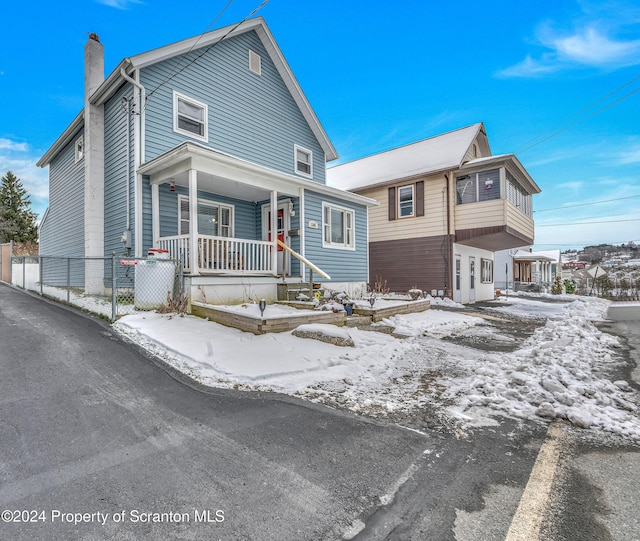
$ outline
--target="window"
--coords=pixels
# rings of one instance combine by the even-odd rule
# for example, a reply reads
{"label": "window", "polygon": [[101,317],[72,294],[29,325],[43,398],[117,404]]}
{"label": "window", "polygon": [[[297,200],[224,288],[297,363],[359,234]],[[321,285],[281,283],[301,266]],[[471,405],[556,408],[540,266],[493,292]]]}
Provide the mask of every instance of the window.
{"label": "window", "polygon": [[493,260],[481,258],[481,283],[493,283]]}
{"label": "window", "polygon": [[399,218],[410,217],[414,215],[414,185],[409,185],[398,188],[398,210]]}
{"label": "window", "polygon": [[500,199],[500,169],[489,170],[462,176],[456,178],[457,204],[463,204],[481,202],[491,200]]}
{"label": "window", "polygon": [[75,145],[75,163],[77,163],[82,160],[84,156],[83,141],[83,137],[81,136],[76,140]]}
{"label": "window", "polygon": [[174,93],[174,131],[192,137],[205,141],[208,141],[208,107],[204,104],[175,92]]}
{"label": "window", "polygon": [[[232,227],[233,207],[209,201],[198,200],[198,233],[202,235],[229,237],[233,236]],[[189,199],[184,196],[179,196],[179,234],[184,235],[189,234]]]}
{"label": "window", "polygon": [[261,59],[260,55],[249,49],[249,67],[250,71],[258,75],[261,75]]}
{"label": "window", "polygon": [[312,178],[312,170],[313,166],[312,161],[312,152],[296,145],[294,146],[295,158],[295,172],[305,177]]}
{"label": "window", "polygon": [[346,209],[325,203],[323,203],[323,246],[332,248],[355,249],[354,211]]}
{"label": "window", "polygon": [[524,189],[520,185],[507,170],[506,172],[506,199],[516,206],[519,210],[528,216],[532,218],[532,196],[526,193]]}
{"label": "window", "polygon": [[388,190],[388,218],[390,222],[397,219],[416,217],[421,217],[425,215],[424,206],[425,206],[424,187],[424,181],[419,181],[413,184],[396,187],[390,187]]}

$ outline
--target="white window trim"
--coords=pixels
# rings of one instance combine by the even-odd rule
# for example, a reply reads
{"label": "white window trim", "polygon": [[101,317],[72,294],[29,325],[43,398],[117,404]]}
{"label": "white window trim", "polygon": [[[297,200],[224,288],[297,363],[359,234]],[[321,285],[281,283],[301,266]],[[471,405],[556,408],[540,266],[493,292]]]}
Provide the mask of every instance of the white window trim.
{"label": "white window trim", "polygon": [[[173,128],[174,132],[187,136],[191,138],[206,142],[208,142],[208,106],[205,104],[188,96],[182,94],[174,90],[173,95]],[[181,100],[187,102],[194,106],[204,109],[204,135],[200,136],[192,132],[179,128],[178,119],[178,101]]]}
{"label": "white window trim", "polygon": [[75,163],[77,163],[84,159],[84,147],[83,136],[80,136],[75,142],[74,147],[75,159]]}
{"label": "white window trim", "polygon": [[[355,239],[356,235],[355,218],[355,210],[326,202],[322,202],[322,244],[323,248],[336,249],[340,250],[355,251],[356,247],[356,243]],[[343,212],[351,215],[351,221],[352,226],[351,228],[352,242],[351,246],[346,243],[342,244],[327,242],[325,236],[326,225],[325,218],[327,208]],[[346,238],[346,227],[345,225],[345,240]]]}
{"label": "white window trim", "polygon": [[[235,222],[234,215],[235,209],[234,205],[228,204],[206,199],[198,198],[197,203],[198,205],[202,205],[214,207],[218,207],[218,209],[225,208],[229,209],[229,217],[230,225],[229,223],[230,234],[227,238],[234,238],[234,228]],[[182,228],[181,226],[183,221],[189,224],[189,216],[187,213],[187,219],[183,220],[182,215],[182,201],[186,201],[189,202],[189,197],[185,195],[178,195],[178,233],[180,236]],[[216,235],[220,237],[224,235]]]}
{"label": "white window trim", "polygon": [[[306,178],[313,179],[313,152],[308,149],[298,145],[294,145],[294,170],[296,174],[302,176]],[[311,172],[307,173],[298,169],[298,161],[297,156],[299,150],[309,155],[309,163],[310,171]]]}
{"label": "white window trim", "polygon": [[[416,203],[415,198],[415,187],[414,183],[409,185],[399,186],[396,191],[397,197],[397,219],[400,220],[407,218],[411,218],[415,217],[415,207]],[[406,188],[411,188],[411,214],[403,216],[401,215],[400,202],[400,191]]]}
{"label": "white window trim", "polygon": [[481,258],[481,283],[485,284],[489,283],[493,283],[493,260],[486,258]]}

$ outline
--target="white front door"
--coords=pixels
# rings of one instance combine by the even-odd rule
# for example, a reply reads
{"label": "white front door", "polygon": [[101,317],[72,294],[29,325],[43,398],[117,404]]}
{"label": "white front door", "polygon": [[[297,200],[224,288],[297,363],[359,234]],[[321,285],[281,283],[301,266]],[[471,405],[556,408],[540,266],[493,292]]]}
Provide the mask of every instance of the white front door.
{"label": "white front door", "polygon": [[469,259],[470,281],[469,302],[474,304],[476,297],[475,290],[476,270],[476,264],[475,266],[476,261],[475,257],[471,256],[470,255]]}
{"label": "white front door", "polygon": [[[277,209],[277,239],[289,246],[289,241],[288,233],[290,226],[289,201],[284,202],[279,202]],[[279,245],[277,257],[277,274],[282,275],[290,275],[290,259],[289,254]],[[269,204],[263,207],[263,240],[267,240],[271,241],[271,212]]]}
{"label": "white front door", "polygon": [[457,254],[455,255],[454,272],[454,283],[453,298],[454,302],[461,302],[461,282],[462,278],[461,273],[461,256]]}

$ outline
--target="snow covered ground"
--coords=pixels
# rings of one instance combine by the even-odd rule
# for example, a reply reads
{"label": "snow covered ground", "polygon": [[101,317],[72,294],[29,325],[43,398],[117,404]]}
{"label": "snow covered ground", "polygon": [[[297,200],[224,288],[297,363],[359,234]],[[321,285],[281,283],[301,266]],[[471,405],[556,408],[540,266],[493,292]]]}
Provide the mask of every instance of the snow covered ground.
{"label": "snow covered ground", "polygon": [[[281,392],[365,414],[397,419],[435,410],[448,426],[468,427],[497,422],[503,416],[540,421],[558,418],[570,420],[576,426],[604,433],[612,433],[640,442],[640,420],[638,416],[638,393],[625,381],[612,381],[610,376],[622,363],[619,339],[599,331],[592,321],[604,320],[609,302],[587,297],[563,297],[561,302],[510,296],[497,301],[483,313],[490,317],[476,317],[457,304],[432,298],[433,308],[424,312],[393,317],[381,322],[409,338],[399,338],[380,332],[315,325],[312,329],[335,336],[349,334],[355,347],[341,347],[320,341],[295,337],[291,332],[257,336],[191,316],[179,317],[148,312],[125,316],[113,325],[120,333],[161,357],[164,361],[202,383],[214,387]],[[536,319],[540,325],[532,336],[518,346],[513,338],[491,325],[491,318],[504,316],[516,321]],[[455,337],[471,336],[515,343],[512,353],[484,351],[455,343]]]}

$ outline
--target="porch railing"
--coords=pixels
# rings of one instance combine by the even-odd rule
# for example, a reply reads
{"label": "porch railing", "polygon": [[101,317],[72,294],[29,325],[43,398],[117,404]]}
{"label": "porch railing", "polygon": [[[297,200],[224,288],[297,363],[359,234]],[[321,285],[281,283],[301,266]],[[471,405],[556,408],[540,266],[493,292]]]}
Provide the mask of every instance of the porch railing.
{"label": "porch railing", "polygon": [[[198,245],[197,263],[201,274],[273,274],[271,255],[272,243],[268,241],[261,241],[237,238],[202,235],[198,235]],[[168,250],[171,257],[181,262],[183,268],[190,273],[189,240],[189,234],[159,238],[159,247]]]}

